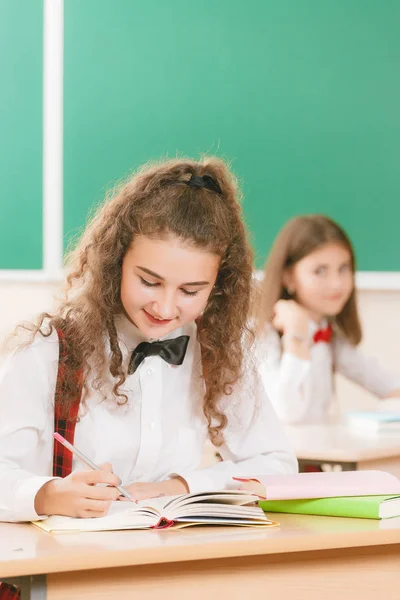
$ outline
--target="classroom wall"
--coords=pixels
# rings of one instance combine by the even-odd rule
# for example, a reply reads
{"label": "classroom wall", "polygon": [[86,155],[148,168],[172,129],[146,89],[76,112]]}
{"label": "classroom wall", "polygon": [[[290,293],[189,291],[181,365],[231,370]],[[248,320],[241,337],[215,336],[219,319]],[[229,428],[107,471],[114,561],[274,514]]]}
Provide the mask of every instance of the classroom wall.
{"label": "classroom wall", "polygon": [[[400,291],[371,291],[361,290],[359,294],[360,313],[365,335],[362,347],[364,351],[377,357],[381,363],[399,373],[400,361],[400,320],[399,316],[400,296]],[[52,283],[0,283],[0,343],[4,340],[6,336],[18,322],[32,318],[41,311],[50,310],[54,305],[56,295],[60,296],[60,284]],[[373,396],[342,378],[337,377],[337,392],[338,400],[341,410],[369,409],[374,407],[376,400]],[[5,356],[3,350],[0,359]]]}

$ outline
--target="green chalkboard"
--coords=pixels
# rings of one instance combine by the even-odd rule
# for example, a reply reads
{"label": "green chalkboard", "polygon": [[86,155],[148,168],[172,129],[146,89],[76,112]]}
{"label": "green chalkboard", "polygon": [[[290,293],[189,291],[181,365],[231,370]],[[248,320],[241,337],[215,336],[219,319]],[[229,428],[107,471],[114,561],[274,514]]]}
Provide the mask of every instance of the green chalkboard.
{"label": "green chalkboard", "polygon": [[0,0],[0,79],[1,83],[0,104],[0,179],[1,183],[0,212],[0,269],[40,269],[42,265],[42,83],[43,11],[42,0]]}
{"label": "green chalkboard", "polygon": [[205,0],[196,3],[185,0],[68,0],[65,4],[65,232],[67,240],[83,226],[89,207],[98,202],[109,185],[148,159],[183,154],[215,153],[230,160],[243,185],[245,214],[254,239],[258,265],[262,264],[276,232],[288,218],[298,213],[324,212],[341,222],[355,242],[360,270],[400,271],[400,2],[396,0]]}

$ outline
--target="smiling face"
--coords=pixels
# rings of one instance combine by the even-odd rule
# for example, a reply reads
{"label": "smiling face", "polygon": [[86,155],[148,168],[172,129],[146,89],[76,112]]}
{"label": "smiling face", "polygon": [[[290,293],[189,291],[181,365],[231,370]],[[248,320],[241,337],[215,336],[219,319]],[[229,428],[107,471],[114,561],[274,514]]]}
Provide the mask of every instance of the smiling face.
{"label": "smiling face", "polygon": [[138,235],[123,258],[122,267],[121,292],[121,301],[126,314],[131,322],[136,325],[143,335],[150,339],[157,339],[163,337],[172,331],[195,320],[204,310],[217,277],[220,261],[220,257],[208,251],[190,246],[175,237],[164,239],[153,239],[143,235]]}
{"label": "smiling face", "polygon": [[284,284],[290,292],[295,294],[297,302],[307,309],[311,317],[316,321],[320,321],[323,316],[336,316],[341,312],[351,295],[354,285],[354,274],[352,268],[352,258],[350,252],[344,245],[337,243],[328,243],[309,254],[299,261],[284,274]]}

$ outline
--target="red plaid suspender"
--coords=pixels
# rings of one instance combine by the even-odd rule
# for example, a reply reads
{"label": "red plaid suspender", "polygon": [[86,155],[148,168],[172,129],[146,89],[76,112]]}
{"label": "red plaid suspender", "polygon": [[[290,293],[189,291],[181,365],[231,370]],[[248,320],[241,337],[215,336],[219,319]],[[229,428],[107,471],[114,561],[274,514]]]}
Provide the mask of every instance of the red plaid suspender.
{"label": "red plaid suspender", "polygon": [[0,582],[0,600],[20,600],[20,589],[10,584]]}
{"label": "red plaid suspender", "polygon": [[[74,440],[75,426],[79,408],[82,389],[82,371],[77,374],[79,384],[76,398],[71,407],[69,418],[61,417],[61,401],[63,392],[65,372],[65,361],[67,353],[63,330],[57,329],[59,340],[59,358],[55,397],[54,430],[58,432],[72,444]],[[53,475],[59,477],[64,477],[70,474],[72,470],[72,455],[65,447],[55,440],[53,454]],[[20,600],[20,590],[15,586],[5,583],[0,583],[0,600]]]}
{"label": "red plaid suspender", "polygon": [[[59,344],[60,348],[59,353],[59,359],[55,398],[54,427],[54,431],[59,433],[73,445],[74,439],[76,420],[78,414],[82,390],[82,372],[77,373],[78,383],[78,391],[70,410],[69,419],[61,415],[62,411],[62,405],[61,401],[63,393],[65,370],[65,362],[67,354],[66,344],[64,334],[62,330],[58,329]],[[57,477],[65,477],[71,473],[72,469],[72,453],[62,445],[58,441],[54,440],[53,463],[53,475]]]}

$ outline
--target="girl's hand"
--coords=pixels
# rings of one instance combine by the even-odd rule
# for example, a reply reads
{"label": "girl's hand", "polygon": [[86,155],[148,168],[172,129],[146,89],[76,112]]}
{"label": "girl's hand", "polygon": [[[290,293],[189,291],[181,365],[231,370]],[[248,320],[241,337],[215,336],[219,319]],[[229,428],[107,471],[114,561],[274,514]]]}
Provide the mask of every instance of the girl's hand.
{"label": "girl's hand", "polygon": [[274,317],[272,323],[274,327],[285,335],[289,335],[307,338],[309,334],[309,317],[307,311],[294,300],[279,300],[274,307]]}
{"label": "girl's hand", "polygon": [[95,484],[104,484],[108,486],[115,486],[120,484],[120,479],[112,471],[111,465],[103,464],[100,471],[91,470],[77,471],[62,479],[55,479],[48,482],[37,492],[34,505],[38,515],[61,515],[84,518],[105,516],[109,509],[111,502],[117,500],[120,494],[116,487],[102,487]]}
{"label": "girl's hand", "polygon": [[282,339],[283,350],[303,360],[309,360],[310,356],[309,339],[309,317],[307,311],[294,300],[279,300],[274,307],[275,312],[274,317],[272,322],[274,327],[283,334]]}
{"label": "girl's hand", "polygon": [[244,482],[243,483],[239,489],[251,492],[252,493],[256,494],[260,497],[265,499],[266,497],[266,491],[265,486],[258,481],[254,480],[248,480]]}
{"label": "girl's hand", "polygon": [[[189,489],[185,480],[180,477],[174,477],[174,478],[160,482],[151,483],[143,482],[139,482],[123,487],[133,496],[134,500],[140,500],[162,496],[169,496],[189,493]],[[120,500],[123,501],[129,501],[121,495]]]}

